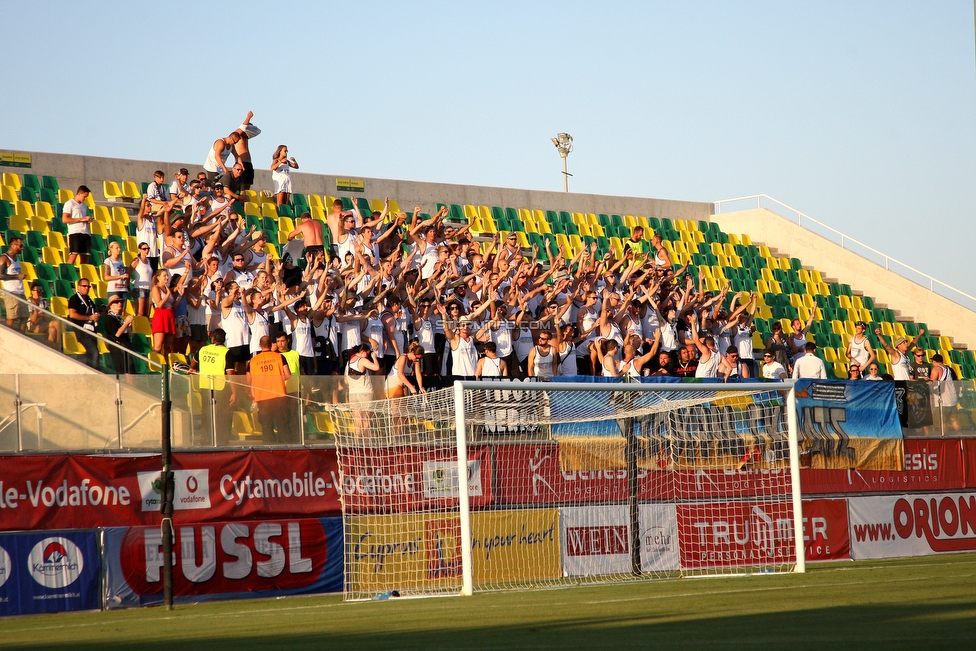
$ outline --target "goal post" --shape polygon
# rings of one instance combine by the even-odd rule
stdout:
[[[471,594],[476,590],[517,589],[675,577],[804,571],[799,445],[792,383],[598,383],[511,381],[458,381],[449,389],[391,400],[325,406],[335,423],[346,546],[345,597],[353,600],[385,595]]]

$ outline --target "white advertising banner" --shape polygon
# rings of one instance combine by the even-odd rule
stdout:
[[[851,534],[851,556],[854,560],[917,556],[943,553],[976,551],[976,493],[939,493],[935,494],[891,495],[875,497],[848,497]]]
[[[563,571],[566,576],[592,576],[614,574],[629,574],[631,570],[631,548],[628,506],[612,506],[566,507],[560,509],[563,563]],[[677,570],[679,564],[676,514],[674,505],[658,504],[644,504],[639,507],[641,566],[644,571],[664,571]]]

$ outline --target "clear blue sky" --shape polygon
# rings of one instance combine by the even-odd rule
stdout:
[[[588,3],[138,3],[106,2],[34,3],[0,0],[5,26],[2,64],[5,97],[0,114],[0,147],[142,159],[202,161],[211,142],[238,125],[249,108],[264,133],[252,145],[258,167],[267,167],[276,144],[287,143],[304,171],[452,183],[560,190],[562,165],[549,138],[561,130],[573,134],[577,146],[569,159],[573,191],[707,201],[757,193],[768,194],[976,296],[972,259],[976,195],[976,76],[973,5],[969,0],[929,3],[862,2]]]

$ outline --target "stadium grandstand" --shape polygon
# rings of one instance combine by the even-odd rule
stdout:
[[[488,249],[494,237],[516,237],[518,255],[539,263],[534,272],[541,278],[550,267],[550,254],[576,262],[594,246],[594,257],[610,267],[621,262],[629,250],[646,253],[657,235],[673,271],[691,275],[696,291],[708,296],[723,294],[716,317],[733,312],[732,298],[755,294],[753,347],[758,360],[778,323],[786,340],[796,319],[805,325],[802,337],[816,343],[829,377],[848,378],[849,345],[860,321],[882,374],[893,374],[890,354],[876,331],[891,345],[901,337],[915,342],[927,361],[939,353],[958,379],[976,380],[976,359],[967,345],[972,342],[971,312],[919,285],[904,291],[905,281],[896,274],[827,241],[808,242],[782,233],[786,220],[766,209],[712,215],[714,205],[587,196],[577,201],[557,194],[353,179],[343,192],[340,178],[295,173],[295,191],[284,204],[276,202],[268,172],[258,173],[255,183],[229,208],[241,218],[242,231],[263,232],[268,259],[279,260],[303,212],[324,225],[334,200],[341,201],[343,211],[358,211],[359,219],[382,214],[384,218],[374,230],[374,240],[406,209],[408,225],[430,221],[432,212],[448,233],[464,227],[472,243],[469,256]],[[0,246],[22,237],[20,257],[25,298],[36,288],[58,318],[68,319],[68,302],[81,278],[91,283],[90,295],[98,307],[107,307],[109,246],[117,242],[127,271],[138,258],[138,213],[156,167],[166,171],[167,187],[178,169],[198,170],[191,164],[160,164],[26,153],[36,161],[30,173],[5,167],[0,188]],[[161,350],[153,345],[152,312],[140,309],[131,292],[122,311],[132,317],[130,348],[153,363],[136,360],[131,370],[142,373],[157,371],[165,361],[185,364],[193,346]],[[68,226],[61,219],[79,184],[93,189],[84,202],[91,216],[91,257],[70,262]],[[81,358],[85,351],[70,327],[64,327],[53,345],[71,358]],[[99,343],[99,371],[114,372],[112,357],[105,343]],[[27,334],[40,345],[49,344],[49,331],[34,327]],[[497,199],[494,206],[464,201],[469,196]],[[855,262],[831,255],[819,269],[824,249],[846,255]],[[436,242],[457,246],[456,236],[443,240],[443,231]],[[322,229],[326,246],[331,245],[332,229]],[[415,202],[428,211],[415,216],[412,209]],[[307,260],[298,255],[295,264],[304,271]],[[462,310],[470,311],[470,301],[462,300]],[[97,331],[106,333],[104,316]],[[889,294],[880,299],[871,289]],[[166,246],[160,233],[159,251]],[[405,248],[412,244],[402,233]]]

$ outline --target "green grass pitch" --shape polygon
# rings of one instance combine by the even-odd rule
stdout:
[[[880,561],[815,565],[804,575],[777,575],[677,580],[545,590],[477,594],[469,598],[434,598],[345,603],[337,596],[224,602],[178,607],[170,613],[161,608],[25,617],[0,621],[0,648],[69,649],[169,649],[342,649],[352,651],[410,649],[753,649],[976,648],[976,554]]]

